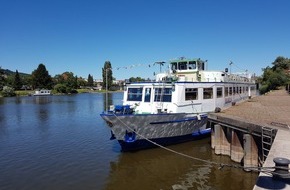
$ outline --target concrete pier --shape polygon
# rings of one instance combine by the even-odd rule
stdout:
[[[258,148],[252,136],[253,135],[248,134],[244,134],[244,167],[246,168],[253,167],[257,167],[258,165]],[[244,169],[247,171],[251,171],[252,170]]]
[[[230,157],[231,155],[231,160],[236,161],[234,162],[239,162],[239,164],[242,160],[244,156],[244,150],[242,146],[242,142],[239,141],[241,140],[239,140],[237,132],[236,133],[233,129],[232,133],[231,150]]]
[[[211,137],[212,139],[212,148],[214,148],[216,154],[229,155],[233,161],[239,162],[243,162],[244,167],[258,166],[259,162],[263,163],[262,167],[275,167],[274,158],[279,157],[290,159],[290,96],[286,90],[279,90],[270,92],[266,95],[260,96],[250,99],[224,110],[219,113],[215,113],[209,114],[209,119],[212,129],[214,129]],[[260,172],[257,182],[254,188],[255,190],[266,189],[290,189],[290,178],[289,181],[273,179],[272,174],[267,174]],[[262,156],[263,152],[261,138],[263,127],[267,127],[274,130],[276,134],[273,142],[271,148],[264,159]],[[275,170],[271,169],[270,172]]]
[[[215,154],[227,155],[230,156],[230,144],[227,139],[226,135],[223,130],[221,126],[219,125],[215,125],[214,128],[214,136],[215,142],[214,146]]]

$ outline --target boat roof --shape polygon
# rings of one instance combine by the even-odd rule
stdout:
[[[205,62],[199,58],[188,58],[180,57],[182,58],[170,60],[169,63],[182,62],[196,61]]]

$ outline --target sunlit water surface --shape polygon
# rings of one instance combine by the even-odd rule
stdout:
[[[57,190],[90,189],[127,190],[134,189],[144,190],[151,189],[172,189],[176,190],[193,189],[252,189],[257,177],[257,173],[249,173],[233,168],[224,168],[220,170],[217,166],[190,159],[158,148],[126,153],[121,152],[118,142],[109,140],[111,134],[105,123],[98,114],[104,110],[105,94],[99,93],[89,93],[66,96],[26,97],[0,98],[0,189],[14,190],[49,189]],[[227,163],[234,164],[228,157],[215,155],[210,147],[210,138],[186,143],[168,147],[174,150],[195,157],[219,163]],[[122,93],[111,93],[109,97],[109,104],[122,104]]]

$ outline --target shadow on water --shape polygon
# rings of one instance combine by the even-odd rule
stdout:
[[[111,190],[116,189],[172,189],[176,190],[191,189],[223,189],[227,186],[227,189],[237,189],[237,184],[240,189],[251,189],[255,183],[255,181],[257,174],[248,173],[234,168],[230,168],[218,169],[219,166],[187,158],[159,148],[155,148],[136,152],[131,152],[121,153],[118,160],[110,163],[110,173],[105,189]],[[210,146],[210,138],[171,146],[168,147],[174,150],[194,157],[219,163],[232,163],[228,157],[220,156],[215,155]]]

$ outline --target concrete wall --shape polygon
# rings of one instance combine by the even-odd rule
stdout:
[[[241,163],[244,167],[246,171],[251,171],[250,167],[257,167],[259,163],[258,159],[259,161],[258,147],[252,135],[244,133],[240,131],[235,130],[228,127],[222,126],[220,124],[216,124],[212,127],[211,142],[211,146],[214,150],[216,155],[226,155],[230,156],[233,161]]]

